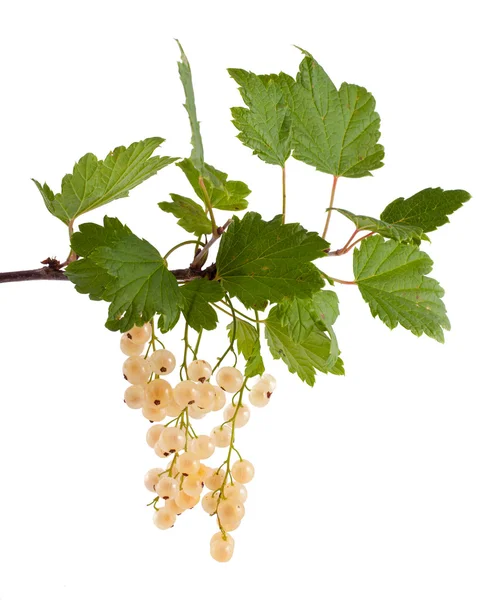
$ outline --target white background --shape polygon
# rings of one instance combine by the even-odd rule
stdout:
[[[339,181],[335,205],[375,216],[392,200],[430,186],[467,189],[475,197],[423,246],[436,262],[434,276],[443,284],[453,328],[444,346],[397,328],[393,333],[371,317],[356,288],[339,289],[342,315],[336,327],[347,371],[345,379],[321,375],[313,390],[268,359],[268,369],[279,377],[279,388],[268,408],[254,411],[249,426],[239,434],[238,447],[256,466],[244,523],[235,533],[236,551],[231,564],[216,564],[209,556],[209,540],[216,526],[199,508],[180,518],[175,528],[165,533],[153,527],[142,475],[160,462],[144,442],[146,422],[124,405],[118,337],[103,327],[107,307],[75,293],[69,283],[43,282],[2,285],[0,436],[0,599],[92,599],[255,597],[397,600],[485,600],[486,531],[484,350],[484,263],[481,258],[484,223],[484,68],[481,60],[482,22],[477,2],[252,2],[40,2],[20,1],[3,4],[0,16],[0,54],[2,58],[1,135],[0,271],[34,267],[50,254],[64,259],[68,251],[66,228],[47,213],[30,177],[46,181],[58,192],[61,178],[87,150],[103,156],[115,146],[158,134],[166,138],[162,153],[187,157],[190,136],[177,69],[178,50],[172,38],[179,37],[192,64],[207,161],[252,187],[251,206],[268,218],[279,212],[279,169],[262,163],[237,141],[228,108],[242,103],[226,67],[240,67],[259,72],[296,72],[301,56],[292,43],[310,50],[335,80],[363,84],[374,94],[381,119],[386,166],[370,178]],[[172,218],[156,207],[171,192],[190,194],[180,170],[170,167],[125,198],[87,217],[100,223],[104,214],[115,215],[164,251],[181,239]],[[291,159],[288,166],[289,219],[321,231],[332,178]],[[349,222],[335,215],[330,237],[335,247],[343,244],[351,231]],[[218,333],[206,336],[203,355],[213,362],[226,340]],[[351,278],[349,257],[326,262],[329,275]],[[172,267],[186,266],[190,253],[173,254]],[[168,341],[176,354],[181,350],[179,329]]]

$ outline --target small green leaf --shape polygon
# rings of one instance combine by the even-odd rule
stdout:
[[[322,287],[323,281],[319,271],[311,261],[324,255],[329,245],[316,233],[309,233],[298,224],[282,224],[280,215],[268,222],[264,221],[259,213],[249,212],[241,220],[235,216],[227,231],[222,237],[216,261],[217,269],[217,276],[231,296],[235,296],[248,308],[264,309],[267,302],[279,302],[287,298],[310,296]]]
[[[277,75],[259,75],[240,69],[228,69],[229,74],[237,83],[243,99],[248,108],[238,107],[232,108],[233,123],[240,132],[237,137],[243,144],[251,149],[259,158],[265,162],[283,167],[290,155],[291,145],[291,119],[289,110]]]
[[[216,281],[205,279],[195,279],[181,286],[180,290],[182,294],[182,310],[188,325],[198,332],[204,329],[210,330],[215,329],[218,321],[218,316],[214,309],[209,303],[218,301],[222,299],[224,295],[224,291],[220,284]]]
[[[266,320],[265,334],[271,354],[276,359],[282,359],[291,373],[296,373],[308,385],[313,386],[315,382],[315,374],[316,370],[326,373],[344,375],[344,368],[341,359],[337,358],[331,367],[331,341],[326,333],[315,326],[305,340],[299,343],[294,342],[287,327],[283,326],[279,307],[273,307]]]
[[[387,222],[370,217],[360,215],[356,215],[347,210],[335,208],[335,210],[352,221],[355,225],[358,231],[368,231],[380,234],[384,237],[393,239],[399,242],[411,242],[419,244],[423,238],[428,239],[425,235],[420,227],[404,224]]]
[[[73,235],[72,248],[80,255],[85,254],[85,258],[70,264],[66,270],[69,279],[76,284],[78,291],[90,294],[97,299],[102,299],[110,302],[109,316],[106,326],[112,330],[126,331],[134,325],[140,325],[148,321],[156,314],[166,315],[166,322],[172,323],[182,301],[176,278],[168,271],[166,263],[157,250],[149,243],[133,234],[116,219],[105,218],[103,227],[92,224],[80,225],[80,232]]]
[[[238,353],[242,355],[247,362],[245,372],[245,376],[250,377],[263,374],[265,369],[261,353],[260,341],[257,330],[253,325],[237,318],[236,323],[235,340]],[[228,336],[231,342],[233,338],[234,325],[231,323],[227,326],[228,332]]]
[[[65,175],[62,181],[62,192],[54,195],[52,191],[46,184],[42,185],[37,181],[33,180],[42,195],[47,208],[55,216],[66,224],[72,222],[76,217],[116,199],[127,197],[130,191],[163,168],[177,160],[178,158],[151,156],[164,140],[158,137],[154,137],[131,144],[128,148],[121,146],[116,148],[103,160],[98,160],[94,154],[89,153],[85,155],[75,164],[72,174]]]
[[[388,205],[381,214],[380,218],[388,222],[408,226],[421,228],[425,233],[436,230],[439,226],[449,223],[448,216],[457,210],[467,201],[471,198],[470,194],[463,190],[444,190],[440,188],[427,188],[407,199],[399,198]]]
[[[369,304],[372,316],[378,316],[391,330],[399,324],[418,336],[425,334],[440,342],[444,341],[443,329],[449,330],[450,325],[442,299],[444,292],[436,280],[425,276],[431,271],[433,263],[429,256],[412,245],[404,245],[392,240],[386,241],[377,235],[363,241],[359,249],[354,250],[354,272],[356,281],[364,300]]]
[[[279,79],[291,112],[293,157],[315,167],[317,170],[337,176],[360,177],[371,175],[370,171],[383,166],[384,149],[378,142],[380,135],[380,117],[375,111],[375,99],[365,88],[351,84],[343,83],[338,91],[324,70],[308,52],[302,51],[305,55],[295,82],[291,77],[281,74]]]
[[[203,177],[205,186],[212,206],[220,210],[238,211],[247,208],[248,204],[247,197],[251,192],[247,185],[240,181],[227,180],[228,175],[205,163],[205,169],[207,173],[212,173],[213,177],[211,179]],[[190,159],[184,159],[176,164],[183,171],[198,197],[204,202],[204,197],[203,192],[199,183],[199,173],[193,163]],[[220,183],[219,187],[215,187],[211,181],[216,178]]]
[[[205,234],[211,234],[212,230],[211,222],[206,215],[202,207],[192,200],[186,197],[175,194],[170,194],[173,202],[162,202],[157,205],[166,213],[171,213],[178,218],[178,225],[187,231],[198,236]]]

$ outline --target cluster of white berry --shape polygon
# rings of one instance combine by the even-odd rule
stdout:
[[[121,351],[128,356],[123,365],[124,378],[131,384],[125,392],[125,402],[130,408],[141,409],[144,416],[153,423],[146,435],[147,442],[158,457],[169,459],[165,468],[150,469],[145,476],[145,487],[157,494],[151,504],[155,509],[153,520],[158,529],[167,529],[173,527],[179,515],[201,502],[204,511],[217,519],[219,530],[212,538],[210,544],[211,557],[220,562],[227,562],[233,556],[234,540],[229,533],[237,528],[244,516],[247,491],[245,484],[253,479],[255,467],[247,460],[243,459],[235,447],[235,430],[248,424],[251,410],[242,401],[247,381],[236,367],[222,367],[216,372],[216,385],[211,384],[212,368],[205,360],[195,360],[184,366],[187,378],[172,386],[164,377],[175,371],[176,361],[174,355],[166,349],[156,349],[151,324],[140,327],[135,327],[121,337]],[[265,373],[250,390],[248,397],[252,406],[263,407],[268,403],[276,385],[275,378]],[[210,435],[197,435],[189,419],[200,419],[209,413],[223,410],[223,423],[212,429]],[[227,457],[218,468],[212,468],[202,462],[214,455],[216,448],[227,448]],[[149,339],[154,353],[142,355]],[[232,400],[227,403],[226,393],[232,394]],[[239,457],[231,464],[232,452]],[[210,491],[200,498],[204,487]],[[166,423],[161,423],[167,417],[171,419]],[[157,506],[163,500],[165,505]]]

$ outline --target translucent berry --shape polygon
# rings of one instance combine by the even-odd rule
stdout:
[[[258,384],[251,389],[249,396],[249,400],[252,405],[256,407],[262,407],[266,406],[269,402],[272,394],[271,392],[267,390],[266,386],[261,386]]]
[[[212,410],[214,411],[218,411],[222,409],[225,405],[226,403],[226,395],[224,391],[218,386],[213,386],[213,387],[215,394],[214,402]]]
[[[193,475],[197,473],[200,467],[200,461],[194,453],[190,452],[185,452],[178,456],[176,464],[179,471],[184,475]]]
[[[199,383],[198,385],[199,397],[197,402],[197,406],[202,409],[208,412],[212,410],[215,402],[216,396],[214,388],[208,381],[204,383]]]
[[[203,480],[207,488],[212,491],[218,490],[222,486],[226,473],[222,468],[219,472],[215,471]]]
[[[123,354],[127,356],[137,356],[141,355],[144,349],[144,344],[136,344],[131,340],[128,337],[127,333],[122,335],[120,342],[120,348]]]
[[[137,409],[142,408],[145,401],[146,389],[146,385],[132,385],[125,390],[124,396],[124,400],[127,406],[132,409]]]
[[[166,408],[167,416],[172,417],[176,417],[180,415],[182,409],[176,404],[174,399],[174,401],[170,402],[168,406]]]
[[[193,404],[198,404],[199,396],[199,392],[197,384],[195,382],[188,380],[179,383],[175,386],[174,391],[174,395],[175,401],[181,409],[183,409]]]
[[[161,445],[160,440],[156,442],[154,446],[154,450],[155,454],[161,458],[168,458],[171,454],[171,452],[166,449]]]
[[[159,424],[158,424],[150,427],[147,432],[146,437],[147,444],[152,448],[154,448],[160,437],[162,430],[163,432],[164,426]]]
[[[218,384],[223,390],[231,393],[235,393],[239,391],[242,386],[244,381],[243,376],[239,370],[233,367],[222,367],[218,372],[216,378]]]
[[[236,521],[241,521],[245,514],[245,508],[243,503],[235,503],[229,500],[223,500],[219,503],[218,510],[218,515],[222,523],[232,523]]]
[[[155,492],[155,487],[159,480],[159,476],[163,473],[164,470],[160,468],[153,468],[148,471],[145,475],[144,480],[144,484],[147,489],[152,492]]]
[[[181,489],[177,494],[175,500],[176,504],[181,508],[185,510],[190,509],[197,505],[199,501],[200,497],[192,496],[188,494]]]
[[[209,492],[204,495],[201,501],[201,505],[204,511],[210,515],[214,514],[216,512],[219,494],[220,493],[215,493],[213,496],[213,492]]]
[[[235,426],[236,428],[240,428],[247,424],[250,418],[250,411],[249,407],[243,404],[238,407],[232,404],[228,404],[224,410],[223,414],[225,421],[232,420],[236,412],[236,416],[234,420]]]
[[[193,381],[203,383],[207,381],[210,377],[212,373],[212,369],[208,362],[201,360],[194,360],[188,367],[188,377]]]
[[[140,385],[145,384],[150,376],[150,369],[146,360],[139,356],[132,356],[127,358],[123,364],[123,375],[128,382],[134,385]]]
[[[227,500],[237,503],[244,503],[247,499],[248,494],[246,487],[242,484],[235,481],[232,483],[226,484],[224,490],[224,495]]]
[[[215,471],[216,470],[202,463],[200,463],[200,467],[197,473],[197,477],[203,481],[204,483],[208,477],[212,475]]]
[[[174,499],[170,499],[165,501],[165,508],[176,516],[178,516],[183,513],[185,509],[183,509],[177,505]]]
[[[167,476],[162,476],[159,480],[155,487],[155,490],[159,497],[165,500],[174,499],[177,494],[179,490],[179,485],[175,478]]]
[[[277,382],[276,381],[275,377],[267,373],[266,373],[262,376],[261,381],[266,383],[267,384],[269,389],[267,390],[271,393],[275,392]]]
[[[215,446],[221,448],[225,448],[229,446],[231,442],[232,432],[231,428],[228,424],[224,424],[226,425],[215,427],[211,432],[211,438]]]
[[[231,473],[234,479],[239,483],[245,484],[249,482],[253,479],[254,475],[254,468],[251,462],[247,460],[237,460],[233,465],[231,469]]]
[[[146,405],[142,407],[142,413],[145,418],[152,422],[159,422],[165,419],[166,415],[165,409],[160,407],[151,407]]]
[[[173,527],[176,521],[176,515],[165,507],[156,510],[153,516],[153,521],[156,526],[160,529],[165,530]]]
[[[144,344],[150,340],[152,333],[152,328],[150,323],[145,323],[142,327],[135,326],[126,333],[127,337],[135,344]]]
[[[214,454],[215,448],[214,443],[210,437],[206,435],[202,435],[190,441],[190,450],[196,455],[198,459],[203,460],[210,458]]]
[[[185,477],[183,481],[182,488],[185,493],[191,496],[199,497],[203,489],[204,485],[202,481],[195,475],[190,475],[192,476]]]
[[[228,534],[224,537],[222,533],[218,532],[211,538],[210,547],[210,553],[213,559],[219,562],[228,562],[232,558],[234,549],[234,539]]]
[[[172,386],[164,379],[155,379],[146,385],[146,405],[151,406],[157,406],[165,409],[170,403],[174,401],[174,398]]]
[[[172,352],[165,349],[158,349],[149,357],[148,361],[151,369],[154,374],[163,375],[167,375],[173,372],[176,365],[176,361],[175,357]]]
[[[197,405],[193,404],[188,407],[188,413],[190,417],[194,419],[199,420],[205,417],[208,413],[208,411],[200,408]],[[181,410],[180,407],[179,410]]]
[[[186,433],[181,428],[177,427],[165,427],[161,434],[160,439],[160,445],[167,450],[171,452],[176,452],[181,450],[185,447],[186,439]]]

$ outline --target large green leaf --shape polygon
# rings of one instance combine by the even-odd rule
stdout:
[[[158,204],[161,209],[167,213],[171,213],[178,218],[178,225],[187,231],[198,236],[205,234],[211,234],[212,230],[211,222],[204,212],[203,208],[191,199],[175,194],[170,194],[173,202],[162,202]]]
[[[49,211],[67,225],[78,216],[114,200],[128,196],[131,190],[166,166],[174,162],[178,158],[151,156],[164,140],[158,136],[133,143],[127,148],[123,146],[118,147],[108,154],[104,160],[98,160],[94,154],[90,153],[83,156],[75,165],[72,174],[65,175],[62,181],[61,193],[54,194],[47,184],[41,185],[38,181],[33,180],[40,192]]]
[[[372,315],[377,316],[392,330],[399,324],[418,336],[425,334],[440,342],[444,341],[443,329],[449,329],[450,325],[446,313],[446,309],[441,299],[444,292],[436,280],[425,276],[431,271],[433,263],[429,256],[412,245],[404,245],[392,240],[386,241],[377,235],[363,241],[359,249],[354,251],[354,271],[356,282],[365,301],[369,304]]]
[[[281,73],[279,80],[286,95],[292,118],[292,138],[293,156],[323,172],[337,176],[360,177],[371,175],[370,171],[383,166],[384,149],[378,142],[380,135],[380,117],[375,111],[375,99],[365,88],[344,82],[338,90],[324,70],[309,53],[303,51],[305,56],[300,66],[296,81]]]
[[[282,324],[282,316],[279,307],[273,307],[266,320],[265,334],[271,354],[276,359],[282,359],[291,373],[296,373],[305,382],[311,386],[315,384],[315,374],[316,370],[326,373],[330,373],[340,375],[344,375],[344,368],[340,358],[333,360],[331,354],[331,340],[325,332],[315,325],[303,341],[297,343],[293,340],[288,328]]]
[[[384,237],[390,238],[400,242],[413,242],[419,244],[423,238],[428,239],[425,235],[420,227],[399,223],[387,222],[376,218],[353,214],[349,211],[336,208],[335,210],[352,221],[355,225],[358,231],[368,231],[380,234]]]
[[[189,326],[199,332],[203,329],[211,330],[217,327],[218,317],[214,309],[209,303],[221,300],[224,295],[224,290],[218,282],[206,279],[195,279],[181,286],[180,290],[182,294],[182,310],[185,318]]]
[[[286,298],[301,297],[309,297],[323,286],[323,281],[319,271],[310,261],[324,256],[328,245],[317,233],[309,233],[298,224],[282,224],[280,215],[268,222],[264,221],[259,213],[249,212],[241,220],[236,216],[227,231],[222,237],[216,261],[217,269],[217,276],[231,296],[235,296],[248,308],[263,309],[268,302],[280,302]]]
[[[166,263],[157,250],[145,240],[139,238],[121,225],[117,219],[106,218],[101,232],[99,226],[91,224],[82,225],[79,232],[73,236],[72,247],[77,253],[86,252],[84,260],[71,263],[66,271],[68,276],[76,285],[79,291],[110,302],[109,317],[106,326],[112,330],[126,331],[134,325],[140,325],[148,321],[156,314],[168,315],[166,320],[173,322],[177,307],[182,303],[177,281],[167,268]]]
[[[237,137],[243,144],[252,149],[254,154],[267,163],[283,167],[290,154],[291,146],[291,123],[290,112],[277,75],[259,75],[240,69],[228,69],[229,74],[237,83],[243,99],[248,108],[238,107],[231,108],[233,123],[240,132]]]
[[[220,210],[238,211],[247,208],[248,205],[247,196],[252,192],[245,183],[238,181],[228,180],[228,175],[205,163],[205,172],[213,175],[212,179],[207,177],[203,177],[204,184],[206,189],[212,206]],[[205,198],[201,187],[199,181],[200,174],[193,163],[190,159],[184,159],[176,164],[183,171],[198,197],[204,202]],[[211,182],[215,179],[219,182],[218,188]]]
[[[388,205],[381,214],[380,218],[387,222],[402,226],[417,227],[422,229],[426,234],[449,222],[448,216],[457,210],[467,201],[471,198],[470,194],[463,190],[444,190],[440,188],[427,188],[407,199],[399,198]]]

